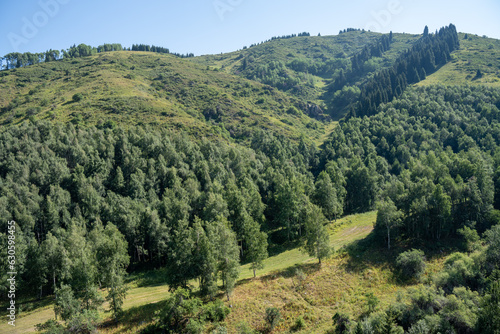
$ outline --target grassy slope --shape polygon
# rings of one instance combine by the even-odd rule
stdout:
[[[364,311],[365,293],[372,292],[381,300],[382,305],[386,305],[394,300],[397,293],[405,290],[412,286],[401,285],[393,276],[390,263],[386,260],[392,258],[393,254],[382,249],[362,251],[352,245],[368,236],[372,230],[376,216],[375,212],[371,212],[342,218],[329,226],[331,245],[338,251],[331,259],[324,261],[321,270],[317,265],[317,260],[305,254],[298,248],[291,249],[268,258],[265,262],[265,268],[257,272],[258,276],[255,280],[248,265],[242,265],[240,272],[240,278],[230,303],[233,308],[227,320],[229,332],[234,332],[240,321],[245,321],[253,327],[261,330],[264,325],[263,315],[266,307],[277,307],[284,318],[275,332],[289,331],[298,315],[304,316],[306,327],[302,332],[320,332],[331,327],[331,317],[339,310],[358,317]],[[102,313],[102,318],[106,319],[99,332],[116,333],[137,332],[151,322],[155,311],[161,308],[169,294],[168,287],[163,283],[163,270],[144,273],[140,273],[130,277],[129,290],[124,305],[125,314],[121,323],[116,326],[111,322],[109,313]],[[52,300],[48,298],[38,307],[29,303],[23,305],[24,309],[35,308],[19,317],[14,333],[23,333],[31,330],[35,324],[43,322],[53,317]],[[292,273],[294,268],[300,268],[307,276],[302,285]],[[441,259],[434,259],[429,262],[429,272],[434,272],[440,267]],[[10,330],[5,321],[0,326],[0,333]]]
[[[463,85],[467,84],[474,85],[481,84],[491,86],[500,87],[500,40],[492,39],[469,34],[467,40],[464,33],[459,33],[461,48],[452,54],[452,61],[447,64],[421,82],[416,85],[421,86],[425,86],[435,84],[458,85]],[[483,73],[483,78],[476,78],[477,69]]]
[[[287,64],[296,59],[304,59],[314,63],[333,61],[339,65],[346,64],[350,67],[348,59],[354,54],[362,50],[365,46],[375,42],[382,35],[379,33],[354,31],[332,36],[321,36],[299,37],[274,40],[245,49],[220,55],[210,55],[197,57],[190,59],[206,66],[218,68],[228,73],[242,75],[241,70],[243,59],[252,57],[254,64],[268,64],[273,61],[280,61]],[[419,36],[407,34],[394,34],[392,48],[381,57],[375,60],[378,67],[384,68],[390,66],[400,53],[408,49]],[[330,81],[331,77],[313,76],[315,83],[315,89],[308,91],[304,97],[318,104],[322,103],[321,98],[326,84]],[[287,67],[287,76],[298,77],[300,73]]]
[[[97,126],[108,119],[121,124],[147,124],[184,130],[194,135],[217,135],[228,138],[233,137],[245,139],[254,129],[271,129],[292,138],[297,138],[304,134],[313,140],[318,139],[324,133],[323,124],[303,115],[290,115],[285,112],[292,105],[298,106],[298,99],[270,87],[219,71],[209,70],[202,66],[173,56],[138,52],[115,52],[100,54],[90,57],[41,64],[19,69],[0,72],[0,124],[14,124],[26,120],[31,115],[37,119],[49,119]],[[78,102],[72,102],[72,95],[80,92],[84,98]]]

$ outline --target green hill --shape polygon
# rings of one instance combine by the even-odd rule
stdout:
[[[393,33],[391,46],[378,57],[373,55],[361,64],[361,71],[344,87],[345,91],[335,93],[339,88],[331,87],[341,72],[351,70],[353,58],[379,42],[383,34],[361,31],[349,31],[335,36],[306,36],[273,39],[232,53],[185,58],[147,52],[106,52],[92,56],[45,63],[0,72],[0,122],[5,125],[16,124],[28,119],[45,119],[108,127],[118,123],[133,125],[147,124],[186,131],[194,135],[209,135],[244,140],[257,128],[270,130],[295,139],[304,135],[319,144],[331,127],[317,120],[325,119],[325,113],[331,113],[337,120],[345,113],[350,101],[357,98],[356,86],[360,87],[382,69],[391,67],[399,56],[411,47],[422,36]],[[500,86],[500,41],[463,33],[460,36],[461,48],[453,52],[451,61],[416,85],[444,84],[449,85],[464,84]]]
[[[350,67],[350,57],[376,42],[383,34],[363,31],[351,31],[334,36],[304,36],[289,38],[280,38],[272,40],[237,51],[219,55],[211,55],[192,58],[190,60],[234,74],[269,84],[315,103],[322,104],[325,87],[332,79],[336,77],[341,69],[346,69]],[[389,67],[401,52],[410,47],[419,37],[418,35],[400,34],[394,34],[393,41],[390,50],[384,53],[382,57],[372,59],[365,69],[365,76],[381,68]]]
[[[498,84],[500,43],[496,40],[457,33],[453,24],[438,34],[428,36],[350,31],[336,36],[279,38],[232,53],[183,59],[169,54],[124,51],[108,52],[0,71],[0,223],[0,245],[6,249],[16,240],[16,266],[0,258],[0,296],[7,294],[9,270],[17,269],[19,333],[54,316],[52,309],[62,317],[61,324],[47,322],[48,332],[68,331],[118,333],[130,332],[213,333],[340,333],[493,333],[500,330],[500,288],[498,266],[500,255],[500,95]],[[6,319],[8,300],[4,298],[1,315]],[[339,122],[331,121],[342,116],[350,106],[349,115]]]
[[[303,135],[316,140],[324,133],[323,124],[305,115],[308,111],[308,106],[296,98],[265,85],[205,67],[173,56],[142,52],[107,52],[93,56],[45,63],[0,72],[0,122],[4,124],[17,124],[27,119],[44,119],[103,127],[111,127],[117,124],[148,124],[154,127],[164,127],[182,130],[197,136],[217,135],[221,137],[245,140],[256,129],[267,129],[290,138],[298,138]]]
[[[483,85],[500,87],[500,40],[493,39],[470,34],[459,33],[461,48],[452,54],[452,60],[436,72],[417,84],[420,86],[424,86],[436,84],[455,85],[461,85],[465,84],[476,85]],[[481,75],[477,76],[479,70]]]

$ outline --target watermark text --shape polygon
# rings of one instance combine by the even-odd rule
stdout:
[[[7,262],[9,271],[7,273],[8,277],[7,279],[8,285],[8,289],[7,296],[10,301],[7,308],[8,314],[8,324],[15,327],[16,315],[16,300],[15,296],[16,290],[16,274],[17,276],[16,267],[16,238],[15,234],[16,230],[16,225],[15,221],[8,221],[8,229],[7,233],[8,237]]]

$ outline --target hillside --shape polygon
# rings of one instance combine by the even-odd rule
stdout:
[[[18,331],[31,330],[36,323],[46,322],[39,330],[48,333],[94,332],[117,333],[263,334],[276,333],[497,333],[500,329],[500,92],[498,85],[500,43],[496,40],[458,33],[452,24],[432,34],[426,28],[423,35],[384,34],[348,30],[337,36],[306,36],[279,38],[229,54],[183,58],[151,52],[119,51],[98,53],[94,47],[78,45],[86,53],[26,66],[9,59],[11,69],[0,72],[0,229],[0,246],[12,252],[15,243],[15,264],[6,256],[0,258],[1,315],[8,317],[9,273],[16,270]]]
[[[218,71],[211,70],[191,62],[173,56],[142,52],[106,52],[94,56],[44,63],[0,72],[0,121],[4,124],[18,124],[26,119],[52,120],[77,124],[110,127],[118,123],[123,125],[148,124],[154,127],[166,127],[185,131],[198,136],[216,135],[222,137],[246,140],[255,129],[266,129],[296,139],[303,135],[316,140],[323,132],[323,124],[305,115],[310,108],[298,99],[267,86]],[[73,100],[74,94],[80,94],[80,101]]]
[[[365,266],[359,259],[360,254],[365,255],[365,250],[355,245],[370,236],[376,216],[375,211],[369,213],[345,217],[329,226],[331,245],[337,249],[343,249],[338,256],[330,260],[319,270],[313,258],[304,253],[297,247],[267,258],[264,269],[258,271],[258,277],[253,279],[248,264],[240,267],[240,280],[235,290],[232,302],[232,311],[227,320],[229,332],[234,333],[244,322],[254,328],[266,327],[263,318],[266,306],[271,305],[282,309],[283,319],[275,332],[284,332],[294,327],[296,318],[303,314],[306,325],[304,330],[297,330],[298,333],[323,332],[331,327],[331,318],[337,310],[346,310],[346,305],[350,305],[347,311],[354,316],[365,312],[366,292],[373,292],[382,299],[383,305],[393,302],[398,295],[417,285],[402,286],[394,280],[390,267],[385,261],[390,252],[369,257],[371,262]],[[100,315],[107,320],[107,326],[102,326],[99,331],[105,333],[119,333],[143,329],[154,320],[154,311],[160,309],[171,294],[164,280],[165,273],[159,270],[133,275],[128,282],[129,290],[123,306],[127,320],[117,326],[112,324],[109,312],[104,312]],[[49,297],[40,302],[22,304],[24,311],[20,318],[21,324],[11,333],[22,333],[32,330],[37,323],[42,323],[53,317],[53,300]],[[442,259],[438,257],[429,261],[429,273],[436,272],[442,265]],[[7,324],[0,324],[0,332],[8,329]],[[272,291],[282,291],[278,295]]]
[[[452,61],[441,68],[436,72],[417,84],[419,86],[424,86],[436,84],[453,85],[482,85],[500,87],[500,40],[477,36],[478,35],[459,33],[461,48],[453,53]],[[478,70],[482,73],[478,78],[477,74]]]
[[[335,36],[304,36],[289,38],[278,38],[237,51],[219,55],[212,55],[196,57],[189,60],[234,74],[266,83],[287,91],[304,99],[313,101],[318,104],[322,104],[326,85],[337,76],[340,70],[350,68],[350,58],[355,54],[360,52],[366,47],[376,43],[383,34],[361,31],[349,31]],[[393,42],[389,51],[385,52],[382,56],[374,59],[365,67],[364,76],[368,75],[376,70],[390,66],[398,55],[410,47],[419,37],[418,35],[400,34],[394,34]]]

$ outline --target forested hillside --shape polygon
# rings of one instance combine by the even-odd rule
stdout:
[[[351,29],[336,36],[311,36],[307,33],[280,37],[230,54],[198,57],[173,55],[165,48],[136,44],[127,52],[118,43],[97,48],[71,47],[61,61],[55,52],[51,61],[23,63],[0,72],[0,210],[1,242],[5,250],[15,234],[18,293],[28,304],[36,299],[49,300],[61,322],[49,321],[37,329],[48,333],[111,328],[123,320],[123,303],[131,285],[126,276],[152,272],[164,275],[155,284],[167,285],[172,295],[160,303],[153,321],[141,327],[142,332],[191,333],[240,333],[296,331],[306,333],[311,329],[339,333],[494,333],[500,330],[499,242],[500,232],[500,90],[496,84],[500,67],[498,41],[460,33],[451,25],[433,33],[426,28],[423,35],[379,34]],[[282,306],[269,305],[261,327],[225,322],[231,311],[233,293],[249,282],[238,281],[240,264],[250,268],[256,281],[274,280],[277,274],[292,278],[293,289],[311,306],[321,305],[321,316],[300,314],[291,328],[289,318],[280,322]],[[384,279],[405,288],[398,298],[379,305],[379,298],[366,292],[367,308],[361,313],[358,300],[334,302],[319,294],[322,286],[332,287],[338,270],[365,279],[372,274],[360,268],[378,254],[376,261],[387,263]],[[314,292],[307,283],[307,275],[293,268],[262,278],[255,277],[268,258],[297,247],[318,262],[318,280]],[[374,230],[363,242],[332,250],[330,237],[340,218],[376,210]],[[8,257],[1,257],[2,296],[7,293]],[[440,78],[463,78],[454,86],[440,84]],[[111,312],[107,323],[98,320],[104,309]],[[425,271],[429,261],[442,269],[438,272]],[[268,293],[277,296],[287,291],[279,289]],[[326,260],[345,264],[339,269]],[[323,314],[335,314],[325,323]]]
[[[390,67],[397,56],[411,46],[420,36],[405,34],[390,34],[385,35],[364,31],[350,31],[334,36],[301,36],[285,38],[273,38],[269,41],[246,47],[239,51],[226,54],[195,57],[190,60],[267,84],[305,99],[317,103],[321,108],[326,109],[323,101],[326,97],[324,89],[328,88],[329,96],[336,91],[326,86],[346,72],[351,70],[353,60],[357,75],[350,77],[349,83],[353,85],[381,68]]]

